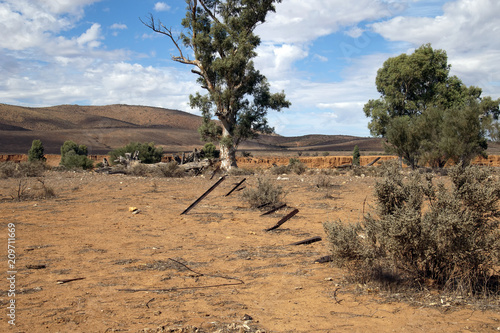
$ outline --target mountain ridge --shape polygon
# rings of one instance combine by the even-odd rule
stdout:
[[[202,117],[183,111],[148,106],[117,104],[98,106],[62,105],[46,107],[28,107],[5,104],[0,104],[0,153],[27,153],[34,139],[39,139],[43,142],[46,154],[58,153],[63,142],[68,140],[87,145],[90,153],[103,154],[134,141],[139,142],[152,142],[163,147],[165,152],[174,152],[187,151],[204,146],[197,131],[202,122]],[[363,151],[383,151],[381,139],[357,137],[346,135],[310,135],[287,137],[276,135],[259,135],[256,139],[248,140],[240,145],[241,149],[255,151],[352,151],[355,144]]]

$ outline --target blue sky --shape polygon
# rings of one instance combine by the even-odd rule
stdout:
[[[256,66],[267,77],[274,91],[284,90],[293,106],[281,113],[269,113],[268,118],[278,134],[289,136],[309,134],[336,134],[368,136],[367,120],[362,109],[367,100],[379,97],[375,85],[376,72],[387,58],[412,51],[424,43],[431,43],[433,47],[446,50],[454,74],[467,84],[481,87],[484,95],[500,98],[500,0],[356,0],[284,0],[257,30],[262,42],[257,51]],[[0,72],[0,103],[28,106],[49,106],[63,104],[99,105],[116,104],[146,105],[177,109],[199,114],[188,106],[188,95],[200,90],[188,66],[175,63],[169,58],[177,53],[167,37],[154,33],[142,24],[138,18],[146,18],[151,13],[174,31],[180,31],[186,5],[183,0],[2,0],[0,4]]]

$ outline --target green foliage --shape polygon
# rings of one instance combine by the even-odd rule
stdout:
[[[78,168],[89,169],[93,168],[93,162],[87,157],[88,151],[86,145],[79,145],[73,141],[67,140],[61,147],[61,159],[60,164],[68,169]]]
[[[353,165],[358,166],[360,165],[360,153],[359,148],[356,144],[353,151]]]
[[[241,141],[261,133],[267,133],[273,130],[268,124],[266,117],[268,110],[279,111],[290,106],[290,102],[286,100],[284,92],[271,94],[268,80],[254,66],[252,59],[257,55],[255,49],[260,45],[260,38],[253,33],[256,27],[265,22],[267,13],[275,10],[274,4],[282,0],[248,0],[216,1],[200,0],[198,1],[187,1],[186,17],[181,22],[188,33],[179,35],[180,39],[160,22],[156,22],[152,16],[146,25],[154,31],[169,37],[179,51],[179,55],[171,57],[174,61],[195,66],[192,72],[198,76],[197,82],[207,91],[207,95],[196,94],[190,96],[190,106],[202,111],[204,122],[199,132],[204,140],[219,141],[221,150],[236,148]],[[231,161],[230,165],[234,165],[235,155],[231,153],[222,155]],[[217,117],[220,123],[213,122],[212,117]],[[193,52],[195,60],[188,57]],[[225,138],[230,138],[230,141],[220,141]]]
[[[446,51],[434,49],[427,43],[419,48],[411,55],[404,54],[387,60],[377,74],[376,84],[382,98],[370,101],[363,106],[366,116],[372,118],[369,127],[372,135],[387,138],[386,150],[403,158],[413,168],[423,163],[441,167],[450,159],[468,164],[473,157],[484,154],[486,147],[486,136],[488,128],[494,136],[493,119],[498,119],[500,100],[493,100],[489,97],[481,97],[481,89],[473,86],[467,87],[455,76],[449,76],[450,67],[447,63]]]
[[[395,166],[383,180],[377,183],[375,189],[378,207],[377,216],[367,215],[363,222],[345,226],[341,221],[324,223],[331,249],[339,265],[349,265],[357,273],[366,278],[381,278],[388,272],[401,278],[422,283],[430,280],[442,287],[466,296],[475,293],[492,292],[499,293],[498,284],[490,284],[492,269],[500,264],[500,239],[498,202],[500,198],[500,183],[492,178],[486,171],[475,167],[456,166],[450,169],[451,188],[447,189],[442,183],[434,184],[432,176],[428,175],[424,179],[418,174],[412,174],[407,181]]]
[[[36,139],[32,141],[32,145],[29,151],[28,152],[28,160],[29,162],[36,161],[41,161],[45,163],[46,159],[44,155],[44,148],[42,143],[41,140]]]
[[[258,183],[256,188],[248,188],[244,191],[242,195],[244,200],[245,200],[249,203],[251,207],[256,208],[263,205],[273,206],[278,204],[282,202],[284,195],[283,189],[281,186],[273,184],[269,179],[259,178]]]
[[[156,163],[160,162],[164,150],[160,147],[155,147],[155,143],[144,143],[132,142],[127,145],[123,147],[115,149],[109,153],[111,162],[117,159],[121,156],[125,156],[126,153],[134,154],[135,151],[139,151],[139,159],[141,163],[148,164]]]
[[[219,158],[220,153],[216,148],[216,147],[213,143],[209,142],[207,143],[206,143],[202,149],[202,151],[203,157],[211,159],[215,158]]]

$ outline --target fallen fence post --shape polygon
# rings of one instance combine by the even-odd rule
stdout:
[[[290,244],[291,245],[303,245],[310,244],[315,242],[322,241],[322,238],[320,236],[316,236],[311,238],[310,238],[300,241]]]
[[[260,215],[263,216],[268,215],[273,213],[280,209],[281,209],[287,206],[286,204],[287,203],[283,204],[266,212]]]
[[[365,166],[367,167],[371,166],[377,162],[379,160],[380,160],[381,157],[377,157],[377,158]]]
[[[225,175],[221,177],[220,178],[220,179],[194,202],[179,215],[181,215],[185,214],[191,210],[194,207],[204,198],[213,190],[224,180],[226,176]]]
[[[332,262],[333,260],[333,256],[331,255],[327,255],[315,260],[314,263],[323,263]]]
[[[225,195],[226,197],[233,193],[242,183],[246,181],[246,178],[244,178],[244,179],[239,182],[239,183],[235,185],[233,189],[232,189]]]
[[[274,226],[265,230],[266,231],[270,231],[276,229],[286,222],[288,220],[299,212],[299,210],[298,209],[294,209],[294,210],[284,217]]]

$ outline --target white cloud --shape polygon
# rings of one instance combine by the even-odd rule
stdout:
[[[382,1],[378,0],[360,0],[356,1],[332,0],[327,1],[321,0],[288,0],[276,5],[276,13],[270,13],[267,18],[266,23],[260,26],[256,31],[261,38],[265,41],[276,43],[305,43],[310,42],[319,37],[327,35],[337,31],[342,27],[351,26],[356,24],[365,20],[372,20],[388,16],[391,12],[390,6]]]
[[[497,36],[500,32],[500,22],[497,17],[500,12],[500,2],[495,0],[457,0],[446,3],[443,7],[443,14],[436,17],[396,17],[390,20],[371,24],[372,29],[390,41],[401,41],[410,43],[414,48],[426,43],[431,43],[434,48],[444,49],[449,57],[448,61],[452,66],[452,73],[457,74],[466,84],[473,85],[482,84],[500,79],[500,64],[498,58],[500,51],[500,40]],[[494,94],[500,98],[500,89]]]
[[[125,24],[117,23],[115,23],[109,27],[114,30],[122,30],[127,29],[127,25]]]
[[[170,6],[167,4],[163,2],[156,2],[154,6],[154,10],[159,12],[160,11],[166,11],[170,10]]]

